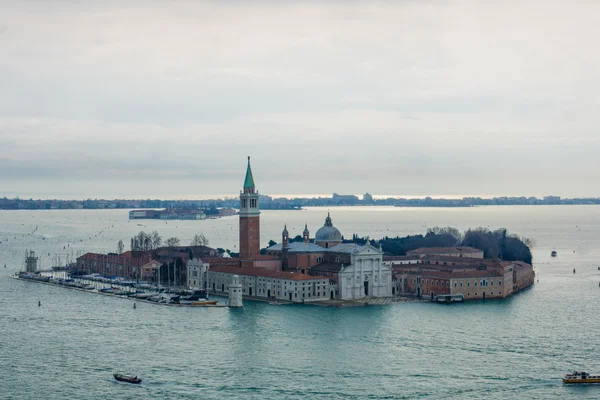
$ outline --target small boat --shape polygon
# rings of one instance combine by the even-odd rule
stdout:
[[[216,300],[206,300],[204,301],[192,301],[191,304],[193,306],[202,306],[211,305],[215,305],[219,302]]]
[[[552,251],[551,254],[552,257],[556,257],[557,256],[557,252],[556,251]]]
[[[202,290],[203,291],[194,291],[191,296],[181,297],[179,298],[179,302],[180,304],[184,304],[191,305],[195,303],[205,302],[209,300],[208,299],[206,295],[206,292]]]
[[[593,375],[583,371],[575,371],[571,374],[566,374],[564,378],[562,379],[563,383],[574,384],[589,384],[600,383],[600,374],[593,374]]]
[[[142,381],[142,379],[136,376],[119,374],[115,373],[114,375],[113,373],[114,378],[118,381],[130,383],[135,384],[140,384]]]

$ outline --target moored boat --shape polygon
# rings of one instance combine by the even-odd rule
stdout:
[[[132,375],[127,375],[119,374],[115,373],[114,375],[113,373],[114,378],[118,381],[136,384],[142,383],[142,379]]]
[[[202,306],[211,305],[215,305],[219,302],[216,300],[206,300],[204,301],[192,301],[191,304],[193,306]]]
[[[574,384],[590,384],[595,383],[600,384],[600,374],[590,374],[586,372],[582,371],[575,371],[570,374],[566,374],[563,378],[563,383]]]
[[[207,295],[206,297],[206,292],[202,290],[203,291],[197,291],[193,292],[190,296],[183,297],[182,295],[179,299],[179,304],[195,305],[194,304],[194,303],[198,303],[207,302],[208,300]]]

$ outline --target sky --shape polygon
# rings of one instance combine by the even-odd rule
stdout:
[[[445,196],[560,195],[564,197],[600,196],[600,54],[598,50],[600,1],[527,1],[226,1],[25,1],[0,0],[0,196],[30,198],[204,198],[211,195],[236,195],[241,188],[249,155],[258,189],[263,194],[383,194],[413,196]]]

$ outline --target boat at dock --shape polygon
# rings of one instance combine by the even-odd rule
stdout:
[[[590,374],[586,372],[582,371],[575,371],[571,374],[567,374],[562,378],[563,383],[572,384],[600,384],[600,374]]]
[[[126,375],[116,373],[112,375],[115,377],[114,378],[118,381],[135,384],[140,384],[142,381],[142,379],[132,375]]]
[[[216,300],[206,300],[202,301],[195,301],[191,302],[190,306],[204,306],[215,305],[219,302]],[[185,303],[181,303],[179,304],[183,304]]]
[[[179,304],[183,304],[194,305],[194,303],[205,303],[209,301],[206,295],[206,292],[202,290],[198,291],[194,291],[191,295],[185,297],[181,296],[179,299]],[[213,303],[216,304],[216,301]],[[196,304],[199,305],[201,304]]]
[[[134,297],[138,299],[147,299],[156,295],[153,293],[147,293],[143,292],[145,293],[138,293],[133,295],[132,297]]]
[[[439,295],[435,296],[435,302],[442,303],[464,302],[464,296],[461,294],[442,294],[444,295]]]

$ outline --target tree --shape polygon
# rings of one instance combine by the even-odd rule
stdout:
[[[268,244],[268,247],[271,247],[277,244],[275,241],[271,240],[270,240]]]
[[[207,246],[209,243],[209,241],[203,233],[199,234],[195,234],[193,238],[190,245],[193,246]]]
[[[455,228],[451,227],[446,227],[442,228],[438,227],[434,227],[429,229],[428,233],[433,233],[437,236],[446,236],[445,241],[449,242],[448,246],[456,246],[461,244],[463,240],[463,234]],[[439,246],[442,247],[444,246]]]
[[[151,235],[152,247],[154,249],[156,249],[160,247],[162,243],[162,238],[159,233],[155,230],[156,231],[153,231]]]
[[[117,253],[119,254],[123,253],[124,249],[124,245],[122,240],[119,240],[118,242],[117,249]]]
[[[167,239],[166,244],[169,247],[174,247],[179,246],[180,242],[180,239],[176,237],[172,237]]]

